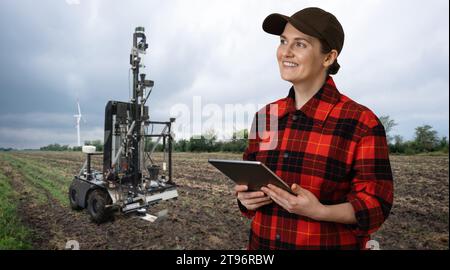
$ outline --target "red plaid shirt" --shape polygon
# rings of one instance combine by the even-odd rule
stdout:
[[[249,211],[238,201],[239,208],[246,217],[253,218],[250,232],[249,249],[359,249],[364,248],[372,233],[378,229],[389,215],[393,200],[393,182],[384,127],[372,111],[339,93],[331,77],[328,77],[323,87],[298,111],[295,107],[295,93],[292,87],[288,96],[266,106],[257,113],[253,122],[249,140],[249,145],[243,156],[243,160],[257,160],[263,162],[289,185],[296,183],[315,194],[322,204],[330,205],[350,202],[355,211],[357,224],[349,225],[330,222],[322,222],[288,212],[275,203],[264,206],[254,211]],[[257,127],[261,116],[265,117],[266,130],[270,130],[269,116],[275,117],[279,132],[271,133],[272,138],[268,141]],[[271,104],[277,105],[276,110],[270,110]],[[275,144],[267,148],[270,140]]]

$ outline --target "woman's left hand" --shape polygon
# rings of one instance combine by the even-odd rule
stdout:
[[[270,184],[266,187],[260,189],[269,196],[275,202],[283,208],[289,212],[308,217],[319,221],[325,209],[324,205],[320,203],[316,196],[311,192],[307,190],[302,188],[298,184],[293,184],[291,188],[294,193],[297,194],[296,196],[291,194],[284,190],[273,185]]]

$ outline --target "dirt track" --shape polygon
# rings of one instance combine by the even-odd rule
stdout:
[[[153,223],[144,221],[134,216],[117,216],[113,221],[98,225],[91,222],[87,213],[70,210],[65,203],[57,200],[48,191],[29,182],[23,171],[23,167],[12,166],[8,160],[0,159],[2,171],[7,175],[16,190],[20,192],[19,209],[23,220],[33,231],[33,246],[38,249],[64,249],[68,240],[78,240],[81,249],[242,249],[246,247],[249,221],[242,217],[237,209],[234,197],[231,191],[232,183],[206,162],[208,158],[240,158],[239,154],[200,154],[176,153],[174,157],[174,178],[178,185],[179,199],[174,201],[160,203],[152,208],[153,215],[167,208],[168,214]],[[395,202],[391,215],[380,231],[373,237],[380,242],[381,249],[448,249],[448,157],[407,157],[393,156],[391,160],[395,179]],[[80,167],[83,159],[82,155],[77,153],[37,153],[12,153],[12,158],[17,158],[52,168],[69,183],[72,174],[76,174]],[[98,159],[93,165],[101,164]]]
[[[4,172],[11,180],[16,190],[20,191],[21,197],[19,208],[23,220],[34,232],[33,244],[36,249],[64,249],[67,241],[72,240],[79,241],[81,249],[231,249],[241,249],[246,247],[246,221],[239,214],[235,206],[235,202],[229,190],[229,185],[218,185],[192,181],[188,185],[184,184],[187,179],[179,179],[178,183],[179,200],[159,203],[151,209],[154,214],[167,209],[169,213],[153,223],[144,221],[133,215],[127,216],[116,216],[113,221],[98,225],[91,222],[88,215],[83,211],[72,211],[62,205],[43,189],[38,191],[45,195],[48,201],[43,204],[36,203],[32,192],[26,190],[27,183],[23,176],[3,161],[2,167]],[[43,157],[38,155],[34,156],[22,155],[37,160]],[[67,163],[65,159],[60,163]],[[52,158],[49,163],[53,163]]]

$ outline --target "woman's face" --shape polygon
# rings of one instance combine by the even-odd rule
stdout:
[[[326,55],[321,53],[321,46],[320,41],[316,38],[305,34],[296,29],[288,22],[283,32],[280,37],[280,44],[277,51],[277,58],[282,79],[290,82],[294,84],[314,80],[319,76],[323,76],[326,69],[324,63]]]

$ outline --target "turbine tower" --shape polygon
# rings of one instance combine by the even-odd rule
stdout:
[[[77,136],[77,145],[80,146],[81,146],[80,131],[80,122],[82,117],[80,107],[79,101],[77,99],[78,114],[75,114],[74,116],[76,119]],[[84,121],[84,118],[83,119]]]

